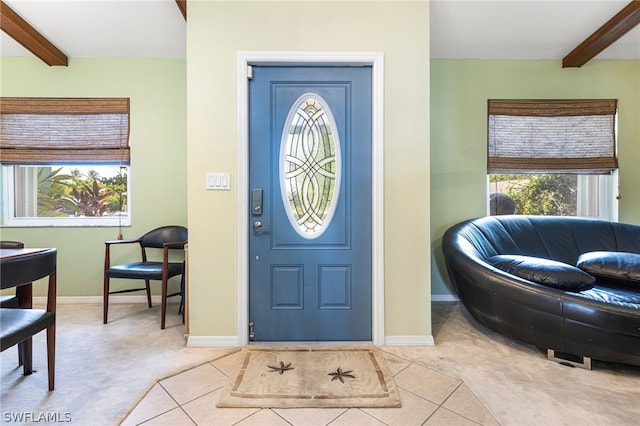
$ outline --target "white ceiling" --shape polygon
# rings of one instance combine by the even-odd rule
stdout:
[[[431,0],[431,58],[520,59],[561,59],[627,4],[628,0]],[[174,0],[3,0],[15,11],[71,59],[78,57],[186,57],[186,24]],[[599,59],[640,59],[640,25],[595,58]],[[30,56],[31,53],[2,32],[0,48],[2,56]]]
[[[72,60],[75,57],[156,57],[180,58],[186,56],[186,24],[175,0],[2,0],[60,50]],[[2,32],[0,42],[3,56],[31,56],[30,52]]]
[[[431,58],[511,59],[561,59],[628,4],[629,0],[508,0],[499,1],[477,0],[437,0],[431,2]],[[599,55],[595,59],[640,59],[640,25],[635,27]]]

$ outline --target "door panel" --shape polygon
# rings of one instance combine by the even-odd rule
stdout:
[[[371,67],[283,67],[255,66],[249,86],[250,112],[249,181],[250,185],[249,282],[249,317],[257,341],[371,340]],[[255,203],[260,190],[262,203]]]

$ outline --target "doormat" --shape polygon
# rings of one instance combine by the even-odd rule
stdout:
[[[400,397],[385,360],[377,349],[369,347],[349,348],[315,348],[253,348],[243,348],[242,364],[236,376],[232,376],[217,402],[216,407],[288,408],[378,408],[401,407]]]

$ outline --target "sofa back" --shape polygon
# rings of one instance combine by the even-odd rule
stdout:
[[[575,217],[539,216],[509,215],[505,216],[491,216],[470,220],[457,225],[448,230],[444,238],[455,238],[456,244],[467,254],[483,260],[495,255],[504,254],[524,255],[555,260],[574,265],[582,253],[593,251],[621,251],[635,253],[640,253],[640,226],[589,218]]]

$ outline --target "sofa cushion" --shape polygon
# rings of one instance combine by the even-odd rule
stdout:
[[[524,279],[566,291],[577,292],[593,288],[596,281],[594,277],[574,266],[564,263],[548,259],[519,255],[496,255],[487,259],[488,263],[506,272]]]
[[[606,284],[629,286],[638,286],[640,289],[640,254],[623,252],[596,251],[585,253],[578,257],[577,266],[582,270],[596,277],[597,281]]]

